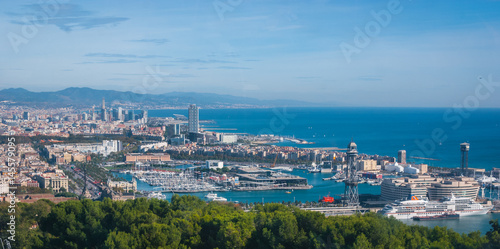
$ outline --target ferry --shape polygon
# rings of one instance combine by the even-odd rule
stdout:
[[[494,207],[491,205],[482,205],[469,198],[463,197],[456,198],[452,193],[451,197],[446,197],[439,201],[428,201],[426,198],[420,199],[413,195],[410,200],[399,200],[391,204],[387,205],[379,212],[386,216],[392,216],[398,219],[411,219],[416,216],[437,216],[452,212],[461,216],[483,215],[489,212]]]
[[[210,193],[205,196],[205,198],[209,201],[217,201],[226,202],[227,200],[226,198],[217,196],[218,195],[214,193]]]

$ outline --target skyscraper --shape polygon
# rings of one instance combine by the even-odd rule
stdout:
[[[101,116],[101,120],[103,121],[107,121],[107,113],[105,107],[105,101],[104,96],[102,100]]]
[[[135,115],[134,110],[129,110],[128,113],[128,120],[132,120],[131,121],[135,120]]]
[[[142,117],[144,121],[144,123],[147,123],[148,121],[148,111],[146,110],[144,110],[142,114]]]
[[[401,164],[406,164],[406,150],[399,150],[398,153],[398,158],[397,162]]]
[[[123,111],[122,107],[118,107],[117,114],[117,120],[122,121],[124,120],[123,115]]]
[[[108,121],[108,115],[106,109],[102,109],[101,114],[101,120],[104,121]]]
[[[461,159],[461,168],[462,174],[465,174],[468,169],[468,154],[470,146],[470,144],[468,143],[461,143],[460,146],[462,155]]]
[[[191,104],[189,108],[188,127],[188,131],[192,133],[198,133],[199,131],[199,111],[198,107],[194,104]]]

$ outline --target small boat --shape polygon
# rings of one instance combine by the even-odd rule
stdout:
[[[314,162],[312,166],[308,168],[308,172],[311,173],[319,173],[321,172],[321,168],[317,167],[315,163]]]
[[[205,198],[209,201],[220,201],[224,202],[228,200],[226,198],[217,196],[218,195],[214,193],[210,193],[205,196]]]
[[[323,196],[323,198],[319,199],[319,202],[328,203],[334,203],[334,198],[329,196],[328,194],[327,196]]]
[[[285,193],[289,194],[293,193],[291,191],[286,191]]]
[[[422,220],[433,220],[450,219],[459,219],[460,214],[455,214],[445,213],[445,214],[433,216],[415,216],[414,215],[413,220],[421,221]]]
[[[291,172],[293,171],[293,168],[289,167],[286,167],[283,166],[279,167],[275,167],[272,169],[277,170],[279,171],[280,170]]]
[[[166,198],[166,196],[160,192],[152,192],[148,195],[148,199],[154,199],[165,200]]]

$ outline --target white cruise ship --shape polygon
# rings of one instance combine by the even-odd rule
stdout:
[[[442,215],[446,213],[452,213],[459,214],[460,216],[483,215],[490,211],[493,206],[489,205],[484,205],[477,203],[470,198],[462,197],[457,198],[452,194],[451,198],[447,197],[439,201],[429,201],[426,199],[419,199],[414,196],[409,200],[399,200],[391,204],[387,205],[379,212],[386,216],[392,216],[398,219],[412,219],[413,217],[430,216],[435,216]]]

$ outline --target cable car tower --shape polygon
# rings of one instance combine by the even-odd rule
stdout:
[[[347,147],[347,161],[346,178],[344,182],[345,184],[345,189],[344,196],[343,205],[347,207],[357,207],[359,204],[358,183],[358,179],[356,167],[355,163],[358,153],[357,149],[357,145],[351,140],[351,141]]]

